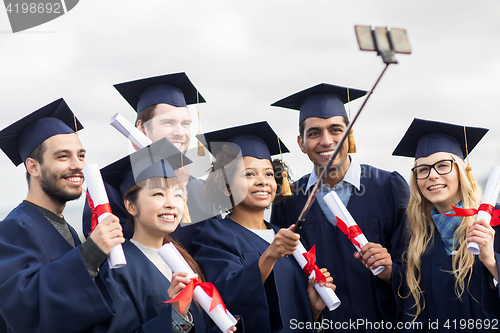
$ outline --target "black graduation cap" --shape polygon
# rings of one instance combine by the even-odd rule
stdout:
[[[117,84],[113,85],[133,108],[136,112],[140,112],[146,107],[160,103],[164,103],[179,107],[185,107],[190,104],[201,103],[206,101],[198,92],[185,73],[179,73],[153,77]]]
[[[333,85],[325,83],[322,83],[291,95],[271,104],[271,106],[277,106],[296,110],[300,110],[299,123],[308,118],[315,117],[326,119],[335,116],[342,116],[348,118],[344,104],[366,95],[367,91]]]
[[[167,178],[176,177],[173,171],[192,162],[188,157],[183,154],[166,138],[163,138],[122,158],[101,169],[101,173],[104,181],[119,191],[122,196],[134,185],[144,180],[155,177],[160,177]]]
[[[73,133],[84,128],[63,99],[61,98],[35,111],[0,131],[0,147],[16,166],[24,162],[38,145],[47,139],[55,135]],[[75,123],[77,128],[75,130]]]
[[[284,144],[266,121],[255,123],[224,129],[202,134],[196,136],[215,157],[222,150],[227,142],[234,143],[239,147],[242,156],[249,156],[261,159],[266,159],[271,160],[271,155],[289,152],[288,148]]]
[[[477,144],[488,131],[488,129],[475,127],[468,127],[452,124],[415,118],[392,154],[395,156],[402,156],[418,158],[425,157],[437,152],[445,152],[452,153],[460,157],[465,158],[468,153],[470,153]]]

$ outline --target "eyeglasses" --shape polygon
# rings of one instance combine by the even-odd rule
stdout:
[[[424,164],[416,166],[411,169],[416,179],[420,179],[419,180],[428,178],[432,169],[434,169],[439,175],[443,175],[447,174],[451,172],[454,161],[450,159],[445,160],[441,160],[431,165]]]

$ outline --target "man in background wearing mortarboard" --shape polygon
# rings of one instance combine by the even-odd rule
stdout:
[[[165,137],[175,145],[184,155],[188,150],[191,138],[191,126],[192,120],[187,105],[206,102],[205,100],[191,82],[185,73],[177,73],[131,81],[114,85],[119,92],[133,108],[137,112],[136,127],[154,142]],[[189,165],[176,170],[176,177],[186,184],[187,209],[181,226],[191,223],[199,222],[219,214],[205,204],[202,196],[201,187],[202,181],[190,175]],[[84,211],[83,220],[83,231],[86,236],[90,230],[91,212],[86,204]],[[113,209],[115,205],[119,209],[121,202],[116,204],[112,202],[121,200],[120,195],[109,186],[105,186]],[[126,226],[124,233],[127,238],[132,235]],[[189,216],[189,221],[185,218]]]
[[[325,318],[335,323],[347,323],[361,319],[373,324],[390,321],[394,323],[397,319],[396,300],[391,289],[392,267],[400,259],[403,246],[402,232],[405,216],[405,211],[409,195],[408,185],[401,175],[396,172],[389,172],[367,165],[360,165],[349,153],[355,152],[355,144],[351,132],[326,175],[315,201],[307,215],[301,231],[301,238],[307,247],[316,246],[317,263],[319,267],[325,267],[331,272],[337,288],[336,292],[343,304],[334,311],[324,311]],[[270,222],[286,228],[296,222],[305,204],[311,189],[318,180],[318,176],[327,163],[349,122],[344,104],[365,95],[366,91],[325,84],[320,84],[280,100],[272,105],[288,108],[300,111],[298,143],[302,152],[308,155],[314,166],[313,171],[300,179],[294,184],[295,194],[280,204],[274,204]],[[362,248],[361,255],[356,251],[352,243],[336,224],[333,215],[322,198],[331,191],[335,191],[370,242]],[[369,269],[373,269],[385,265],[384,271],[377,276],[373,275]],[[356,332],[373,331],[367,326],[357,326]]]
[[[58,99],[0,131],[0,147],[16,166],[24,162],[27,171],[28,191],[26,199],[9,213],[0,225],[0,313],[6,323],[7,332],[82,332],[91,331],[93,325],[110,318],[114,313],[114,307],[106,286],[98,274],[98,269],[114,246],[123,242],[121,227],[116,216],[110,215],[100,223],[86,242],[81,244],[76,232],[64,219],[63,212],[66,202],[80,198],[83,176],[82,169],[85,165],[85,150],[75,132],[83,128],[63,99]]]

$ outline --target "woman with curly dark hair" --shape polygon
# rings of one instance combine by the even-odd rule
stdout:
[[[290,331],[295,326],[305,332],[312,331],[314,321],[318,320],[325,304],[314,288],[314,278],[309,281],[292,255],[299,243],[300,236],[292,231],[293,225],[288,229],[281,229],[264,221],[264,211],[273,201],[282,196],[283,164],[278,159],[271,163],[271,155],[288,151],[266,121],[208,133],[203,136],[207,147],[216,158],[211,171],[203,186],[210,203],[228,214],[224,220],[208,220],[197,226],[197,233],[192,242],[195,258],[203,270],[208,281],[213,282],[221,294],[228,309],[243,316],[246,332],[269,332]],[[326,285],[333,289],[332,279],[326,269],[321,269],[327,279]]]

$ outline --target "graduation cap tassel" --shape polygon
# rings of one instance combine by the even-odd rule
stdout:
[[[357,149],[353,134],[353,130],[352,127],[349,133],[348,139],[348,143],[349,147],[348,153],[356,153],[357,151]],[[349,119],[351,119],[350,104],[350,100],[349,89],[347,86],[347,94],[349,113]]]
[[[291,196],[292,194],[288,178],[288,175],[286,171],[284,169],[282,175],[283,176],[282,185],[282,195],[285,196]]]
[[[199,94],[197,89],[197,102],[198,120],[198,125],[199,129],[196,135],[198,135],[197,136],[201,134],[201,121],[199,109]],[[198,152],[197,155],[200,156],[205,156],[205,153],[204,146],[198,139],[197,141]]]
[[[353,134],[353,129],[351,129],[348,138],[348,142],[349,148],[348,153],[356,153],[357,151],[356,145]]]
[[[467,141],[466,128],[464,125],[464,131],[465,145],[466,151],[467,165],[465,169],[468,180],[469,179],[473,191],[476,191],[477,187],[474,176],[473,176],[472,172],[472,168],[469,163],[469,159],[468,152]]]
[[[297,218],[293,232],[299,232],[301,229],[306,216],[315,200],[317,193],[318,193],[320,184],[322,184],[327,170],[330,168],[334,160],[338,154],[343,144],[347,138],[348,134],[352,128],[354,124],[359,117],[364,107],[390,64],[391,63],[386,63],[385,67],[372,88],[368,93],[366,98],[358,111],[355,116],[346,128],[346,132],[343,133],[335,149],[329,159],[327,165],[323,168],[321,172],[318,176],[319,181],[317,181],[312,189],[304,206],[298,218]]]
[[[189,213],[189,209],[187,203],[187,199],[188,199],[186,195],[183,195],[184,207],[184,213],[182,219],[182,223],[192,223],[191,218]],[[185,167],[183,161],[183,154],[181,154],[181,168],[183,168]],[[184,174],[183,172],[181,178],[181,183],[185,184],[184,183]],[[183,190],[187,192],[187,187]]]
[[[74,113],[73,112],[73,116],[74,124],[75,132],[77,135],[78,137],[78,129],[76,117]]]
[[[198,140],[197,144],[198,146],[198,151],[197,155],[200,156],[205,156],[205,154],[204,145]],[[200,135],[201,134],[200,130],[196,135]]]
[[[182,220],[183,223],[191,223],[192,221],[190,216],[188,207],[187,202],[187,197],[185,196],[183,196],[184,206],[184,212]]]
[[[282,166],[282,196],[291,196],[292,194],[289,181],[287,172],[285,169],[284,162],[283,164],[283,159],[279,137],[277,137],[278,141],[278,146],[280,151],[280,155]]]

